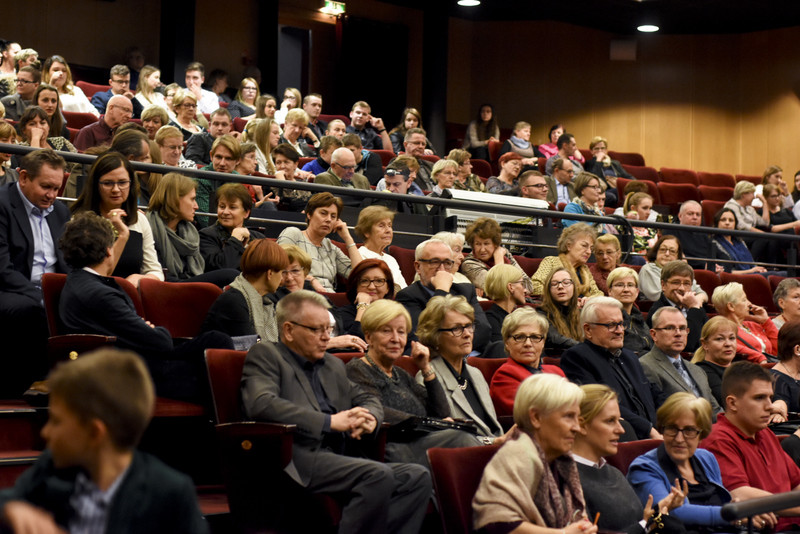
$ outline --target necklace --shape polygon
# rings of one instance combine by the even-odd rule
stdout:
[[[381,371],[382,376],[384,376],[387,380],[391,379],[391,381],[397,383],[399,380],[396,370],[393,365],[391,368],[390,375],[386,373],[385,369],[380,366],[370,357],[366,352],[364,357],[369,364],[377,369]]]

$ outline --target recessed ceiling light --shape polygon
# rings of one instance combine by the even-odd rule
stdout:
[[[660,29],[658,26],[649,24],[645,24],[637,27],[637,30],[641,32],[648,33],[656,32]]]
[[[334,16],[343,15],[346,9],[344,1],[324,0],[323,7],[318,10],[323,13]]]
[[[481,2],[479,1],[481,0],[458,0],[457,4],[461,6],[468,7],[472,7],[479,6]]]

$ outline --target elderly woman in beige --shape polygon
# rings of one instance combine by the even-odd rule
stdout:
[[[465,257],[460,269],[475,287],[479,296],[483,296],[484,283],[489,269],[495,265],[506,264],[522,269],[508,250],[501,246],[502,233],[499,223],[494,219],[482,217],[475,220],[466,230],[466,240],[473,252]],[[530,279],[523,271],[523,279],[526,290],[530,293],[532,288]]]
[[[542,296],[544,289],[544,283],[553,271],[562,267],[567,270],[575,284],[575,292],[579,298],[585,298],[597,296],[603,296],[586,264],[591,256],[596,236],[595,232],[586,223],[576,223],[563,230],[557,244],[558,256],[549,256],[543,259],[538,269],[531,278],[532,286],[532,294]]]

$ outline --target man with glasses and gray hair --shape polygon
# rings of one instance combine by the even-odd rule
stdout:
[[[355,172],[356,164],[355,157],[349,149],[344,147],[340,147],[333,151],[331,158],[331,164],[329,170],[320,174],[315,177],[314,182],[318,184],[365,190],[370,190],[370,184],[368,179],[363,175]],[[360,207],[366,198],[355,196],[351,196],[344,194],[338,194],[337,196],[342,199],[345,206]]]
[[[472,348],[480,354],[489,342],[491,337],[491,329],[485,314],[478,301],[474,286],[470,284],[453,283],[453,275],[450,271],[454,263],[452,249],[445,242],[438,239],[430,239],[419,244],[416,249],[414,267],[419,276],[419,280],[400,291],[396,297],[396,301],[404,305],[411,315],[413,325],[412,332],[416,330],[419,316],[432,297],[450,295],[465,297],[475,311],[475,328]],[[409,336],[409,344],[412,337],[416,340],[416,336]]]
[[[711,405],[714,419],[722,410],[712,393],[705,372],[694,364],[681,357],[681,352],[685,350],[689,328],[686,319],[678,309],[669,306],[659,308],[652,316],[652,326],[650,333],[654,343],[653,349],[641,357],[639,361],[649,381],[659,387],[666,397],[678,392],[687,392],[706,399]]]
[[[693,352],[700,346],[700,334],[703,326],[709,319],[704,309],[701,297],[692,290],[694,281],[694,270],[684,260],[674,260],[665,264],[661,271],[661,282],[662,292],[659,299],[654,302],[649,311],[648,323],[652,328],[652,318],[658,309],[665,306],[671,306],[677,308],[683,314],[687,321],[689,329],[687,340],[686,351]]]
[[[417,464],[385,463],[367,459],[344,456],[348,442],[375,434],[383,417],[383,408],[379,399],[348,379],[343,361],[325,352],[331,333],[328,310],[329,305],[325,298],[313,291],[299,290],[282,298],[275,309],[280,339],[279,343],[260,343],[251,348],[245,361],[242,378],[242,400],[246,416],[255,420],[297,425],[292,448],[292,460],[285,469],[287,475],[313,493],[347,493],[351,497],[343,509],[339,528],[340,532],[419,532],[433,487],[428,470]],[[296,526],[298,518],[291,517]]]
[[[622,316],[622,303],[610,297],[594,297],[587,300],[582,310],[580,319],[585,340],[564,352],[561,357],[561,367],[569,380],[579,384],[599,383],[609,386],[617,393],[622,417],[632,428],[635,434],[631,439],[662,438],[655,428],[656,410],[663,400],[663,394],[657,386],[649,382],[635,353],[623,348],[625,325]]]

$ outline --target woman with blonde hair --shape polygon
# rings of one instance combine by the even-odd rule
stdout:
[[[276,174],[276,169],[272,155],[272,151],[277,147],[280,142],[280,129],[277,123],[272,119],[266,118],[258,121],[254,129],[247,128],[249,138],[249,131],[254,131],[253,140],[257,147],[256,156],[259,172],[270,175]]]
[[[437,184],[428,196],[435,197],[441,197],[445,190],[453,188],[458,171],[458,164],[452,160],[440,159],[433,166],[431,173],[431,180]]]
[[[240,117],[248,120],[254,117],[256,113],[256,105],[257,99],[260,94],[259,85],[255,79],[251,78],[244,78],[241,82],[234,100],[229,105],[227,109],[230,113],[232,118]]]
[[[135,98],[139,101],[143,108],[154,105],[167,109],[166,101],[162,93],[155,90],[163,85],[160,79],[161,72],[157,67],[150,65],[145,65],[141,70],[139,74],[139,80],[136,89],[137,93]]]
[[[358,222],[354,228],[356,235],[364,238],[364,244],[358,249],[363,259],[378,259],[384,261],[392,273],[394,281],[394,291],[396,292],[406,287],[407,283],[396,259],[384,251],[391,243],[394,235],[392,225],[396,213],[383,206],[375,205],[364,208],[359,214]]]
[[[616,236],[612,234],[602,234],[596,239],[594,247],[595,263],[587,265],[598,287],[604,294],[608,295],[609,287],[608,289],[607,279],[610,273],[620,265],[622,255],[620,242]]]
[[[53,55],[46,59],[42,67],[42,82],[57,87],[63,111],[89,113],[99,117],[100,114],[78,86],[74,85],[70,68],[63,56]]]
[[[511,137],[505,141],[500,150],[500,155],[510,152],[514,152],[520,155],[522,158],[521,162],[523,166],[522,172],[529,170],[536,170],[538,167],[538,157],[544,157],[543,153],[539,151],[538,147],[531,143],[531,123],[524,121],[520,121],[515,124]]]
[[[595,136],[591,141],[589,147],[592,154],[592,159],[586,161],[584,165],[585,170],[601,178],[607,184],[606,197],[606,204],[610,206],[616,206],[618,202],[617,191],[617,178],[635,179],[623,167],[619,161],[611,159],[608,153],[608,142],[606,138],[599,136]]]
[[[583,333],[580,320],[580,307],[573,279],[565,268],[561,267],[553,271],[545,282],[545,290],[542,296],[542,303],[537,311],[546,317],[549,323],[545,348],[548,352],[558,356],[563,351],[583,341]]]
[[[485,279],[484,288],[484,295],[493,302],[492,307],[485,311],[492,331],[491,341],[502,341],[502,328],[505,318],[519,306],[524,306],[527,293],[525,286],[525,274],[519,267],[507,264],[500,264],[492,267],[488,272]]]
[[[184,141],[187,141],[194,134],[202,133],[206,130],[195,120],[197,109],[197,97],[190,91],[179,89],[172,98],[172,104],[177,116],[169,124],[176,127],[181,131]]]
[[[731,282],[714,289],[711,300],[718,314],[730,320],[737,325],[737,340],[736,355],[754,363],[765,364],[769,362],[767,356],[776,357],[778,346],[778,331],[769,316],[765,308],[753,304],[749,301],[742,284],[737,282]]]
[[[604,295],[597,286],[591,273],[586,264],[591,256],[596,236],[591,227],[584,223],[578,223],[566,228],[562,231],[557,243],[558,256],[549,256],[544,258],[536,272],[531,278],[533,295],[542,295],[544,291],[544,283],[549,277],[552,272],[559,268],[566,269],[575,285],[575,292],[579,298],[585,298]]]
[[[788,186],[783,179],[783,169],[777,165],[771,165],[766,168],[762,174],[762,180],[761,184],[756,185],[754,198],[752,204],[753,208],[762,208],[765,202],[766,195],[764,192],[764,187],[769,184],[773,185],[777,187],[781,196],[779,205],[783,208],[793,209],[794,201],[788,190]]]
[[[623,208],[624,215],[626,218],[648,222],[653,205],[653,197],[647,193],[643,192],[636,192],[626,197]],[[639,254],[645,253],[648,248],[652,247],[658,237],[658,231],[653,228],[646,228],[637,226],[633,228],[633,235],[632,252]]]
[[[471,156],[469,152],[463,149],[452,149],[445,159],[455,161],[458,165],[458,172],[453,185],[453,189],[466,190],[478,192],[486,192],[486,187],[480,177],[472,173],[472,169]]]
[[[284,96],[279,109],[275,111],[274,118],[278,124],[284,125],[288,112],[293,109],[299,109],[302,102],[302,95],[298,89],[291,87],[287,87],[284,92]]]

